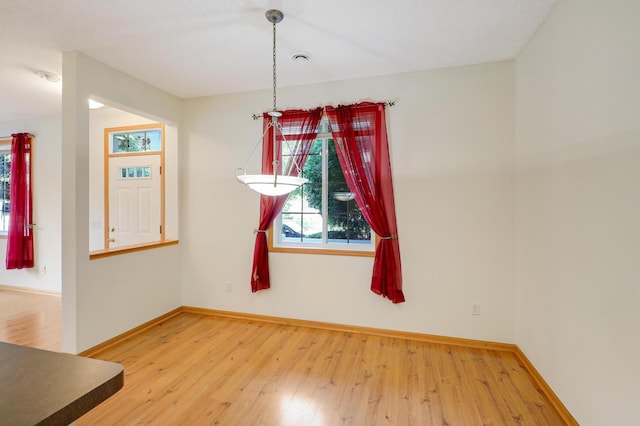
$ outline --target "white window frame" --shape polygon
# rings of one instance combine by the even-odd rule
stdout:
[[[273,252],[288,252],[318,254],[328,254],[347,255],[372,257],[375,253],[375,249],[377,241],[376,235],[370,227],[371,238],[369,242],[355,243],[333,243],[328,241],[328,220],[323,220],[322,241],[307,242],[301,241],[295,242],[287,241],[283,241],[282,234],[282,218],[283,212],[280,212],[274,221],[269,233],[269,250]],[[323,218],[328,218],[328,160],[329,144],[334,143],[333,136],[329,131],[328,122],[326,117],[321,120],[319,128],[324,131],[319,131],[316,141],[322,141],[322,205],[321,214]]]
[[[7,237],[8,233],[8,229],[10,217],[9,213],[7,211],[6,218],[5,222],[5,215],[4,211],[0,211],[1,218],[3,225],[0,229],[0,237]],[[11,140],[0,140],[0,155],[11,154]],[[4,206],[0,201],[0,209],[4,210]]]

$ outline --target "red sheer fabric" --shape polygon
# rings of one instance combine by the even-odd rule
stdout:
[[[10,196],[10,218],[8,232],[6,256],[6,269],[13,269],[32,268],[34,264],[33,235],[31,226],[32,220],[32,203],[30,170],[31,150],[31,136],[27,133],[12,134],[11,159]]]
[[[329,119],[340,164],[350,190],[355,194],[355,201],[369,224],[380,239],[375,252],[371,289],[375,293],[390,299],[394,303],[404,302],[400,254],[397,232],[394,197],[386,128],[384,103],[361,103],[356,105],[334,107],[328,106],[326,110]]]
[[[297,169],[295,163],[301,168],[304,166],[311,147],[317,135],[318,124],[322,115],[322,107],[308,111],[294,110],[284,111],[279,121],[285,131],[285,136],[287,143],[291,150],[291,156],[296,160],[286,162],[279,173],[285,175],[297,175]],[[252,292],[270,288],[268,253],[268,248],[266,232],[283,207],[288,195],[273,197],[261,195],[260,204],[260,221],[255,243],[251,282]],[[267,131],[263,139],[262,164],[262,174],[273,174],[273,153],[274,136],[271,129],[267,130],[271,117],[265,112],[264,117],[263,131]],[[276,134],[277,157],[281,160],[282,152],[282,136],[279,130]]]

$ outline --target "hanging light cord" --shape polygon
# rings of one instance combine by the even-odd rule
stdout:
[[[272,49],[273,66],[273,111],[277,111],[276,106],[277,105],[276,100],[276,22],[274,21],[272,22],[273,32],[273,51]]]
[[[278,118],[276,114],[277,109],[276,96],[276,20],[272,20],[273,36],[273,48],[272,52],[273,64],[273,113],[272,117],[273,135],[273,163],[274,183],[274,187],[277,186],[278,168],[280,163],[277,157],[277,150],[276,143],[277,145],[276,132],[277,128],[279,127]],[[283,130],[280,128],[281,134]]]
[[[284,143],[286,143],[290,150],[289,142],[284,135],[282,127],[278,120],[279,115],[274,114],[272,117],[273,135],[274,151],[273,156],[274,160],[273,164],[274,170],[274,186],[277,181],[277,168],[281,162],[277,159],[276,138],[276,129],[279,130]],[[273,64],[272,68],[273,84],[273,113],[277,112],[277,93],[276,52],[276,25],[278,21],[274,19],[272,22],[273,41],[272,56]],[[294,163],[298,176],[300,175],[302,171],[295,157],[292,154],[291,159]]]

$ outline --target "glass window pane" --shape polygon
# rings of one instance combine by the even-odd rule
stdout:
[[[322,216],[319,212],[317,213],[308,213],[303,215],[304,243],[323,243],[323,220]]]
[[[0,217],[0,232],[8,232],[10,207],[10,183],[11,161],[11,154],[5,151],[6,152],[0,153],[0,202],[1,206]],[[10,145],[6,144],[7,149],[10,149]]]
[[[112,152],[114,153],[121,152],[125,152],[129,151],[129,138],[127,133],[117,133],[112,135]]]
[[[146,130],[124,132],[111,133],[111,143],[110,145],[112,153],[135,152],[156,151],[160,151],[162,147],[162,133],[161,129],[152,129]]]
[[[292,213],[284,214],[282,218],[281,231],[281,242],[301,242],[303,237],[302,230],[302,219],[300,214]]]
[[[371,236],[370,228],[354,200],[342,201],[335,203],[329,214],[330,226],[328,232],[328,239],[333,243],[347,243],[370,242]]]
[[[349,243],[355,240],[370,240],[370,228],[368,224],[364,219],[354,199],[355,195],[350,191],[340,165],[333,140],[329,140],[328,149],[328,192],[329,196],[327,201],[328,205],[328,240],[332,243]]]
[[[160,151],[162,147],[162,133],[160,129],[155,130],[151,130],[146,132],[146,136],[148,140],[148,150],[153,151]]]
[[[323,180],[322,173],[322,140],[318,139],[313,143],[303,169],[303,176],[309,180],[302,188],[308,211],[318,212],[322,212],[322,184]]]

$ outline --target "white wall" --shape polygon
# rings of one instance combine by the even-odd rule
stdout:
[[[62,155],[62,263],[63,317],[63,351],[79,352],[159,316],[181,305],[180,294],[180,246],[176,245],[152,250],[89,261],[89,221],[90,213],[89,180],[90,172],[89,149],[90,131],[87,99],[91,96],[125,110],[179,125],[181,118],[181,100],[76,52],[68,52],[63,55]]]
[[[34,135],[32,151],[32,172],[33,222],[37,225],[34,229],[34,268],[18,270],[5,270],[6,239],[0,239],[0,284],[59,293],[61,289],[61,246],[60,217],[61,205],[60,195],[61,117],[57,116],[29,119],[0,123],[0,135],[4,136],[19,132],[28,132]]]
[[[512,61],[475,66],[279,89],[279,108],[311,108],[320,105],[358,102],[362,100],[397,100],[397,105],[387,110],[406,303],[396,305],[370,292],[372,258],[271,253],[272,288],[252,295],[249,280],[259,205],[259,196],[234,180],[235,169],[243,165],[260,135],[262,123],[251,119],[250,115],[269,109],[271,97],[267,91],[185,100],[182,142],[184,164],[182,250],[183,304],[200,307],[504,342],[514,342],[513,307],[515,199],[514,156],[514,71]],[[482,304],[481,316],[471,316],[473,303]],[[226,292],[225,281],[232,281],[233,292]],[[251,160],[257,173],[260,154]]]
[[[640,321],[640,86],[640,2],[628,0],[562,0],[539,32],[516,61],[518,179],[517,184],[517,270],[516,342],[582,425],[640,425],[640,335],[638,328]]]

